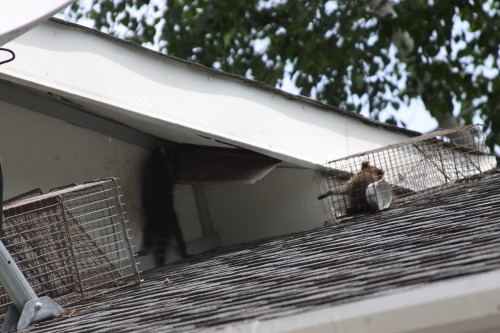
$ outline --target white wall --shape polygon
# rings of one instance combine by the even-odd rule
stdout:
[[[149,152],[144,149],[59,120],[0,101],[0,152],[4,173],[4,199],[38,188],[45,192],[55,187],[110,177],[120,178],[136,248],[141,245],[142,235],[142,219],[140,193],[140,183],[142,162]],[[184,235],[187,241],[201,237],[201,228],[195,208],[194,198],[190,186],[178,186],[176,190],[178,210]]]
[[[0,154],[4,166],[5,186],[5,199],[38,187],[45,192],[54,187],[109,177],[121,178],[129,218],[135,243],[138,248],[142,240],[142,217],[140,201],[140,183],[142,162],[149,152],[141,148],[33,111],[0,101]],[[196,253],[203,241],[206,249],[217,244],[211,240],[208,246],[200,220],[212,220],[223,246],[277,235],[306,230],[323,226],[325,222],[332,220],[332,213],[324,201],[316,200],[317,196],[325,190],[325,180],[311,169],[287,167],[278,167],[261,180],[254,184],[231,184],[207,185],[202,187],[206,196],[207,209],[201,214],[193,187],[188,185],[177,185],[175,190],[176,206],[184,236],[192,253]],[[152,267],[152,258],[144,258],[143,270]],[[169,252],[169,260],[179,259],[174,250]]]
[[[331,220],[328,210],[323,201],[317,200],[323,180],[316,172],[307,169],[287,168],[277,168],[262,180],[252,185],[240,184],[230,184],[206,186],[206,191],[211,208],[216,230],[219,232],[223,245],[228,245],[276,235],[306,230],[323,226],[325,222]]]
[[[4,194],[5,199],[39,187],[45,192],[55,187],[109,177],[117,177],[121,179],[128,214],[136,247],[141,246],[143,221],[140,200],[140,183],[142,163],[148,152],[144,149],[27,109],[0,101],[0,155],[2,159],[5,179]],[[317,200],[322,180],[312,169],[278,168],[256,184],[228,184],[204,186],[208,202],[209,219],[213,220],[216,230],[220,235],[223,246],[275,235],[310,229],[321,226],[329,219],[327,210],[323,202]],[[193,249],[204,236],[193,189],[190,185],[175,185],[176,207],[185,239]],[[143,269],[152,268],[152,258],[140,258],[144,262]],[[170,260],[179,259],[174,250],[169,255]]]

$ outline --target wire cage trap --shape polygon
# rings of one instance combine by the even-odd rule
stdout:
[[[484,134],[481,130],[481,125],[471,125],[452,129],[442,130],[419,136],[403,142],[329,162],[325,165],[324,172],[327,181],[328,191],[318,198],[323,199],[328,197],[331,207],[336,218],[384,209],[401,202],[423,197],[442,190],[459,182],[482,176],[497,165],[495,156],[489,153],[484,143]]]
[[[4,207],[4,221],[2,241],[37,295],[51,297],[64,307],[122,287],[140,282],[140,276],[134,256],[134,245],[129,233],[128,225],[119,179],[110,178],[68,188],[29,198],[9,204]],[[0,322],[11,303],[0,285]]]

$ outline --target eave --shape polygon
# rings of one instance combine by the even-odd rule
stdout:
[[[26,94],[36,99],[29,104],[31,109],[101,132],[108,131],[111,138],[116,134],[101,123],[106,122],[131,132],[182,143],[223,147],[234,146],[254,151],[283,161],[310,168],[319,168],[327,161],[361,151],[376,148],[403,140],[417,133],[371,120],[354,113],[329,106],[302,96],[295,96],[259,82],[214,70],[197,64],[161,54],[90,29],[56,20],[44,23],[7,45],[17,53],[16,61],[0,67],[0,78],[5,85],[19,93],[16,103],[22,103]],[[128,135],[119,131],[124,138]]]
[[[264,321],[250,321],[215,329],[205,330],[205,332],[257,333],[326,332],[359,333],[455,333],[459,332],[478,333],[495,332],[500,330],[500,270],[461,278],[452,281],[442,282],[389,295],[327,308]]]

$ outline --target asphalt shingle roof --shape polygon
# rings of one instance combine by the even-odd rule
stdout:
[[[29,332],[185,332],[232,323],[237,321],[254,319],[265,320],[396,292],[442,280],[500,269],[500,175],[495,174],[478,182],[465,183],[443,193],[397,206],[382,212],[362,216],[331,226],[242,244],[200,255],[145,273],[143,283],[72,307],[64,317],[30,327]]]

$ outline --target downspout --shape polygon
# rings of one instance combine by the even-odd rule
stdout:
[[[21,271],[11,256],[1,240],[0,241],[0,284],[3,288],[13,303],[8,310],[1,328],[1,333],[6,333],[16,329],[23,329],[36,322],[57,317],[64,312],[63,308],[48,296],[38,298]],[[3,236],[3,175],[1,159],[0,160],[0,236]]]

